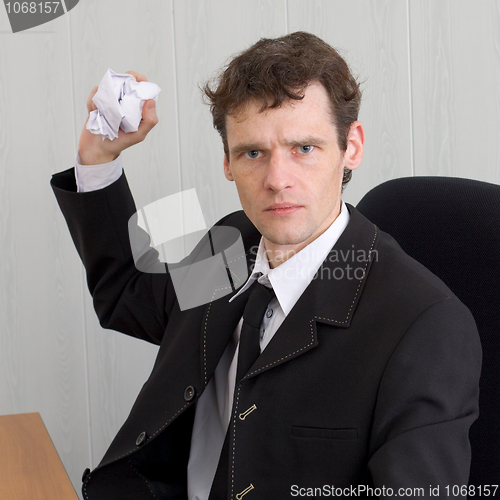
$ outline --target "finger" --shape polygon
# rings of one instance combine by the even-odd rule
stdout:
[[[132,71],[128,71],[125,73],[129,74],[135,78],[138,82],[144,81],[148,82],[147,77],[139,73]]]
[[[156,112],[156,103],[154,99],[150,99],[145,102],[143,107],[142,114],[142,119],[137,132],[142,141],[151,130],[158,122],[158,118]]]
[[[141,124],[145,124],[148,129],[148,133],[158,122],[158,117],[156,111],[156,103],[154,99],[150,99],[145,102],[143,107]]]
[[[143,141],[151,130],[158,122],[158,118],[156,112],[156,104],[154,100],[150,99],[144,103],[142,114],[142,119],[138,128],[137,132],[128,133],[124,135],[126,141],[129,146]]]
[[[97,109],[97,108],[92,100],[98,89],[98,88],[96,85],[91,91],[87,100],[87,105],[88,113],[92,112],[92,111]]]

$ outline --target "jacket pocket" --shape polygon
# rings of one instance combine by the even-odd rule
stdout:
[[[291,426],[291,437],[306,438],[333,439],[342,440],[357,439],[358,433],[356,428],[321,428],[313,427]]]

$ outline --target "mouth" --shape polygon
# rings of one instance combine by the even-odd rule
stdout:
[[[302,206],[290,203],[275,203],[265,209],[265,212],[269,213],[273,215],[280,216],[289,215],[297,211],[302,208]]]

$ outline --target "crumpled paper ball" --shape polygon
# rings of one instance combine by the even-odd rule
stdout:
[[[91,112],[86,127],[91,133],[103,135],[103,139],[108,138],[112,140],[117,137],[120,127],[125,133],[137,131],[142,118],[142,110],[145,100],[152,99],[156,101],[161,90],[159,86],[150,82],[139,82],[130,74],[120,74],[108,69],[101,81],[98,90],[92,100],[98,109]]]

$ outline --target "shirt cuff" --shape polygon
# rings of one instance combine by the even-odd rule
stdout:
[[[80,156],[78,152],[76,159],[75,166],[75,173],[77,188],[77,192],[81,193],[99,190],[104,188],[114,183],[122,175],[123,169],[121,155],[120,155],[113,161],[109,163],[94,165],[82,165],[80,162]]]

